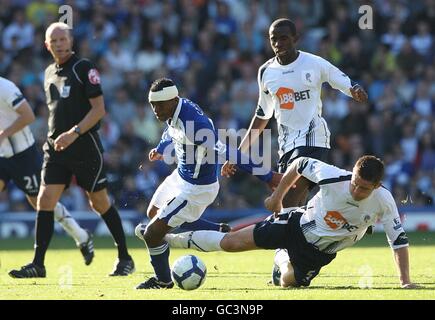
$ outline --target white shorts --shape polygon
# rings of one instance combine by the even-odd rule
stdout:
[[[150,204],[158,208],[158,212],[155,218],[165,220],[170,227],[177,227],[186,222],[193,222],[199,219],[207,207],[214,201],[218,194],[219,190],[219,182],[207,185],[194,185],[182,179],[179,175],[176,168],[162,183],[157,189],[152,198]]]

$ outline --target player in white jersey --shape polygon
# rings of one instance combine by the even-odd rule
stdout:
[[[278,172],[283,173],[291,162],[299,157],[304,156],[326,161],[328,152],[330,148],[330,134],[327,124],[322,116],[321,87],[324,82],[328,82],[332,87],[341,91],[359,102],[367,101],[367,95],[361,86],[353,83],[346,74],[321,57],[296,49],[295,44],[298,39],[294,23],[287,19],[278,19],[271,24],[269,31],[270,44],[276,56],[262,65],[258,71],[259,100],[256,112],[252,119],[249,129],[242,141],[240,146],[241,152],[247,152],[250,146],[258,137],[265,128],[271,118],[275,115],[279,136],[279,155]],[[284,199],[284,206],[289,208],[305,204],[309,188],[313,185],[306,179],[300,179],[296,187],[290,190]],[[227,163],[222,168],[222,175],[227,176],[232,175],[235,171],[235,167]]]
[[[166,236],[166,241],[173,247],[191,248],[203,251],[217,251],[238,252],[256,249],[283,249],[275,256],[276,274],[281,276],[274,283],[286,287],[308,286],[323,266],[329,264],[336,256],[337,252],[353,245],[363,237],[367,228],[379,219],[383,224],[389,244],[394,252],[394,260],[398,268],[401,286],[405,288],[415,288],[411,281],[409,271],[408,239],[402,226],[395,202],[390,192],[380,185],[384,172],[384,163],[373,156],[363,156],[357,161],[352,172],[345,171],[316,159],[301,157],[290,165],[275,191],[265,202],[266,207],[274,213],[266,220],[238,231],[227,234],[211,231],[198,231]],[[282,208],[282,201],[286,193],[302,176],[320,186],[320,190],[308,203],[306,207],[301,207],[290,211]]]
[[[10,180],[11,180],[25,193],[30,205],[36,209],[37,197],[40,184],[40,176],[42,164],[42,159],[36,147],[34,138],[28,125],[34,121],[35,117],[33,111],[17,86],[12,82],[0,76],[0,192],[4,190]],[[57,203],[54,213],[56,221],[58,221],[69,235],[73,237],[85,260],[85,264],[89,265],[94,257],[92,237],[90,233],[80,227],[67,210],[61,203]]]

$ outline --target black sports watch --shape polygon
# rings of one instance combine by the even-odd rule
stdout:
[[[79,137],[81,134],[81,130],[79,126],[75,125],[73,128],[73,131],[78,134]]]

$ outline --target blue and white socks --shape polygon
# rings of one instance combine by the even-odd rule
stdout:
[[[152,248],[148,247],[149,255],[150,253],[151,263],[155,272],[156,278],[161,282],[168,284],[172,282],[170,269],[169,262],[169,255],[170,251],[168,243],[165,242],[163,245],[156,247]]]

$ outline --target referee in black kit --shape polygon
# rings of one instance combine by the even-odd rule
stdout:
[[[10,272],[11,276],[22,278],[45,277],[44,258],[53,234],[54,221],[53,212],[55,206],[64,191],[68,186],[73,175],[77,178],[77,184],[85,190],[92,208],[101,215],[112,235],[118,250],[118,258],[111,276],[124,276],[134,272],[134,263],[127,250],[125,235],[117,209],[110,202],[107,191],[107,181],[103,161],[103,149],[97,131],[99,127],[99,122],[105,114],[105,109],[98,71],[93,63],[88,60],[77,57],[72,50],[73,40],[69,27],[66,23],[55,22],[47,28],[45,36],[45,45],[56,61],[45,69],[44,88],[49,109],[48,132],[48,138],[44,146],[44,160],[43,169],[41,174],[42,182],[37,201],[37,213],[35,243],[35,254],[33,262],[21,268]]]

